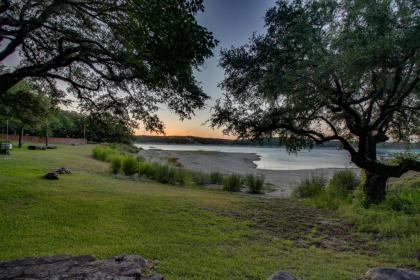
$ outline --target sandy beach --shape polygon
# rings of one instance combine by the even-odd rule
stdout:
[[[291,195],[293,190],[300,181],[313,175],[321,175],[329,177],[341,169],[337,168],[310,169],[296,170],[273,170],[257,169],[255,162],[260,159],[256,154],[250,153],[228,153],[212,151],[173,151],[154,149],[142,150],[138,154],[148,161],[163,163],[168,163],[168,159],[174,160],[187,169],[204,172],[212,172],[216,171],[227,174],[234,173],[243,175],[250,174],[254,174],[263,175],[266,182],[273,186],[274,191],[266,194],[267,196],[278,197],[287,197]]]

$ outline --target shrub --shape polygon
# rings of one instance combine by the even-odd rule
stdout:
[[[226,176],[223,181],[223,190],[229,191],[232,192],[239,192],[241,189],[241,178],[239,175],[231,174],[233,175]]]
[[[248,188],[248,192],[254,194],[261,194],[264,184],[264,177],[262,176],[256,176],[252,174],[250,174],[246,176],[246,184]]]
[[[138,172],[138,160],[130,156],[125,156],[122,160],[122,169],[125,175],[132,175]]]
[[[324,187],[326,183],[326,180],[324,176],[313,176],[311,177],[306,179],[301,182],[294,191],[293,194],[295,197],[306,198],[318,196],[320,194],[324,191]]]
[[[115,174],[119,173],[121,169],[122,165],[122,157],[120,156],[114,156],[111,160],[111,171]]]
[[[117,150],[111,147],[105,146],[98,146],[92,149],[92,154],[94,158],[99,160],[104,161],[110,162],[114,156],[120,155],[120,152]]]
[[[222,185],[223,183],[223,174],[222,174],[219,172],[211,172],[210,175],[210,183],[213,184]]]
[[[354,173],[353,171],[349,170],[344,170],[336,173],[334,175],[329,181],[326,190],[329,195],[340,198],[344,198],[348,196],[351,192],[355,190],[360,183],[360,181]]]
[[[420,159],[420,155],[408,152],[403,152],[401,153],[394,153],[391,158],[387,159],[385,162],[390,165],[397,165],[404,161],[405,160],[418,160]]]
[[[210,175],[200,172],[191,172],[192,180],[196,185],[202,186],[210,184]]]
[[[179,169],[175,169],[175,180],[176,184],[183,186],[188,185],[191,183],[192,179],[190,173],[184,169],[178,168]]]
[[[143,176],[148,178],[150,179],[154,179],[156,170],[156,165],[158,165],[154,163],[140,162],[139,165],[138,172],[139,176]]]

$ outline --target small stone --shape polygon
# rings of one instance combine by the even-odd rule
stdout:
[[[368,270],[364,277],[365,280],[420,280],[420,272],[416,271],[408,270],[404,269],[382,268],[375,268]]]
[[[47,173],[44,177],[45,179],[52,180],[58,180],[59,178],[57,173],[55,172],[51,172]]]
[[[62,167],[58,169],[55,171],[57,174],[72,174],[72,171],[71,170],[64,167]]]
[[[270,280],[298,280],[298,279],[294,277],[294,276],[287,272],[280,271],[272,275],[267,279]]]

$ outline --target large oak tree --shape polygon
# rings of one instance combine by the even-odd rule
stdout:
[[[365,193],[372,203],[384,200],[387,178],[398,177],[410,170],[420,171],[420,162],[410,159],[403,160],[397,165],[389,165],[377,160],[376,147],[380,142],[419,139],[420,115],[420,2],[411,0],[372,0],[366,1],[348,0],[295,1],[277,1],[276,6],[266,12],[265,21],[267,30],[266,34],[253,36],[247,45],[222,51],[221,66],[225,68],[226,76],[221,85],[225,92],[223,98],[217,102],[211,119],[213,126],[225,127],[225,133],[233,133],[242,138],[259,138],[279,136],[289,149],[296,150],[316,142],[338,141],[350,154],[352,162],[366,171]]]
[[[212,55],[212,48],[217,44],[211,33],[197,23],[195,14],[203,10],[202,0],[13,0],[0,0],[0,96],[7,94],[7,90],[20,81],[29,78],[50,89],[52,97],[58,99],[74,94],[82,101],[90,106],[97,101],[107,100],[108,105],[125,103],[124,107],[131,116],[144,122],[147,128],[153,130],[162,130],[162,125],[155,113],[160,103],[165,104],[182,118],[190,117],[195,109],[202,107],[207,96],[195,80],[193,74],[194,69],[203,63],[204,59]],[[4,63],[9,56],[18,54],[20,65],[9,67]],[[63,91],[63,84],[67,90]]]

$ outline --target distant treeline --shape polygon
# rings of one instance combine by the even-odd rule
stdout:
[[[281,142],[278,138],[266,139],[261,141],[243,140],[236,140],[217,138],[207,138],[192,136],[155,136],[142,135],[138,136],[135,136],[135,142],[139,143],[162,144],[184,144],[207,145],[232,145],[255,146],[281,146]],[[389,148],[402,149],[407,148],[408,144],[404,143],[384,143],[378,146],[378,148]],[[321,145],[315,145],[318,147],[334,147],[338,148],[342,145],[336,141],[332,141]],[[420,149],[420,143],[413,143],[415,144],[410,144],[410,148]]]

